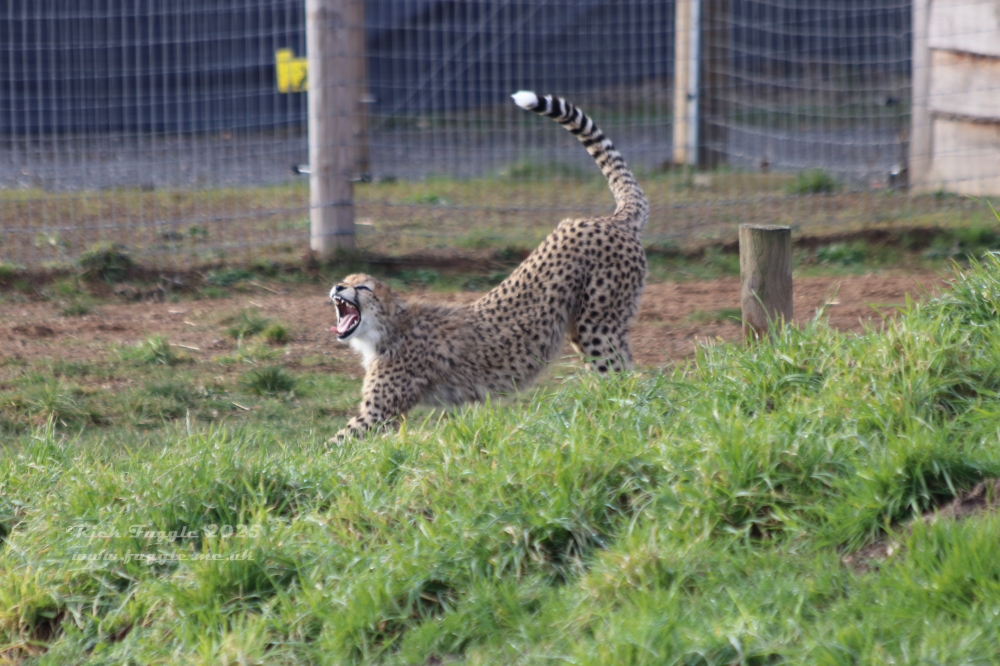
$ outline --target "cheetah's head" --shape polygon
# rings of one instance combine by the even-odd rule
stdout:
[[[396,297],[387,285],[371,276],[363,274],[351,274],[331,289],[330,297],[336,309],[338,323],[330,330],[337,334],[337,339],[342,342],[349,342],[354,346],[374,348],[388,331],[392,318],[405,308],[405,303]]]

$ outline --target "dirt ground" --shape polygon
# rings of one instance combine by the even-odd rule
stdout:
[[[323,286],[308,285],[242,293],[224,299],[171,302],[116,302],[97,305],[90,314],[70,317],[60,315],[58,306],[50,302],[4,303],[0,308],[0,357],[20,357],[30,361],[46,357],[77,361],[97,361],[113,352],[116,345],[138,342],[153,334],[160,334],[192,356],[207,360],[236,348],[235,341],[224,334],[225,320],[245,307],[259,309],[263,315],[288,327],[292,337],[282,356],[291,363],[316,355],[328,356],[338,370],[360,375],[362,370],[348,347],[337,343],[329,329],[335,320]],[[638,320],[633,329],[633,346],[638,366],[663,367],[691,355],[697,343],[739,339],[742,327],[734,320],[716,317],[722,308],[739,308],[739,281],[736,277],[701,281],[656,283],[647,285]],[[828,302],[828,321],[839,329],[860,330],[862,320],[878,318],[904,302],[907,293],[918,300],[935,291],[945,280],[938,274],[927,272],[904,275],[883,274],[796,278],[794,286],[795,321],[807,321],[815,316],[817,308]],[[481,295],[473,292],[433,293],[409,292],[406,297],[469,302]]]

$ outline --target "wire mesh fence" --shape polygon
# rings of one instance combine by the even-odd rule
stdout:
[[[364,113],[368,127],[351,141],[363,149],[364,159],[342,177],[353,180],[359,246],[382,253],[493,251],[534,245],[561,217],[608,212],[612,202],[588,156],[572,136],[512,106],[507,96],[520,88],[560,94],[583,106],[611,137],[639,176],[653,207],[647,243],[680,246],[734,236],[740,222],[782,222],[816,233],[869,225],[918,225],[974,219],[976,203],[946,195],[951,179],[989,183],[991,176],[942,171],[945,157],[961,158],[972,149],[959,142],[936,147],[944,156],[933,165],[925,136],[938,121],[966,117],[932,108],[945,95],[924,81],[934,63],[913,18],[933,9],[929,0],[701,0],[702,23],[694,38],[712,42],[699,59],[701,148],[721,156],[711,171],[675,165],[675,75],[692,63],[675,62],[678,42],[695,35],[676,26],[677,4],[666,0],[370,0],[363,5],[367,90],[350,113]],[[150,264],[187,265],[263,257],[279,260],[299,257],[309,246],[309,184],[293,167],[308,164],[305,0],[55,0],[45,3],[9,0],[0,15],[0,186],[0,259],[23,266],[69,261],[94,243],[119,242]],[[970,84],[988,108],[970,121],[991,135],[998,77],[986,73]],[[906,190],[913,153],[921,157],[922,194]],[[988,21],[964,25],[966,42],[1000,31]],[[960,13],[982,1],[933,0]],[[988,140],[975,145],[989,171]]]

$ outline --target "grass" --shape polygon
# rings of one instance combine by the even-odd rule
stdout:
[[[425,411],[408,420],[399,433],[330,448],[324,442],[343,424],[360,384],[322,368],[256,364],[244,377],[218,376],[218,359],[175,367],[117,361],[118,395],[85,384],[96,368],[64,367],[78,386],[23,365],[11,367],[0,407],[6,443],[0,454],[0,651],[22,663],[548,664],[856,664],[997,663],[1000,517],[987,511],[962,521],[912,522],[982,478],[1000,476],[996,439],[1000,394],[1000,259],[992,255],[969,268],[940,299],[907,304],[893,322],[848,336],[817,322],[786,330],[765,345],[702,347],[693,363],[664,374],[634,374],[606,380],[586,375],[507,401],[466,407],[444,417]],[[899,541],[893,553],[854,567],[842,557],[883,538]],[[255,394],[253,377],[295,380],[294,390]]]
[[[87,274],[99,277],[109,282],[121,281],[125,277],[129,269],[135,265],[135,261],[130,255],[128,249],[123,245],[116,243],[105,243],[96,245],[81,253],[77,261],[79,265]]]
[[[269,264],[300,264],[308,235],[308,186],[302,181],[269,186],[194,190],[112,190],[96,192],[52,192],[32,189],[0,191],[0,219],[20,220],[21,227],[39,232],[14,235],[5,242],[3,259],[66,266],[69,257],[80,256],[90,274],[112,282],[119,279],[136,263],[170,270],[206,267],[205,297],[216,297],[224,287],[247,282]],[[420,180],[399,179],[355,184],[358,247],[369,253],[392,256],[412,254],[451,256],[456,248],[479,259],[508,248],[533,248],[563,218],[607,214],[614,206],[606,185],[594,167],[527,162],[514,162],[492,176],[476,178],[431,177]],[[688,249],[735,238],[739,223],[790,224],[806,233],[817,234],[876,226],[891,228],[902,224],[951,228],[975,225],[983,206],[958,196],[911,195],[892,190],[859,190],[823,171],[760,173],[730,169],[711,172],[708,179],[694,179],[686,170],[651,170],[637,174],[653,208],[643,239],[652,246],[674,243]],[[105,239],[95,245],[89,229],[122,221],[153,219],[162,214],[187,223],[165,231],[152,225],[125,224],[114,230],[114,244]],[[53,225],[62,228],[55,239],[39,240]],[[260,263],[254,271],[238,267]],[[220,261],[234,266],[218,269]]]
[[[255,277],[254,271],[243,267],[227,267],[219,270],[210,272],[205,281],[206,285],[218,287],[227,287]]]
[[[686,317],[687,321],[698,323],[728,322],[739,323],[742,321],[742,311],[740,307],[725,307],[714,311],[708,311],[701,309],[697,309],[693,311]]]
[[[86,315],[91,313],[93,309],[91,305],[84,300],[78,300],[74,299],[62,306],[59,311],[61,315],[69,317]]]
[[[287,328],[283,325],[274,321],[268,325],[261,333],[262,337],[272,344],[279,345],[287,343],[290,339],[290,334]]]
[[[844,266],[848,266],[865,263],[868,248],[862,243],[836,243],[817,249],[815,256],[817,262],[824,264],[834,264]]]
[[[122,359],[135,365],[154,365],[171,366],[181,362],[181,358],[176,354],[165,337],[158,335],[152,335],[145,340],[131,346],[126,346],[120,349],[120,355]]]
[[[250,391],[259,395],[272,396],[291,392],[295,387],[295,378],[286,372],[281,366],[273,365],[254,369],[248,372],[244,378],[244,383]]]
[[[254,337],[266,331],[272,324],[268,318],[262,316],[252,309],[244,309],[234,316],[227,319],[228,327],[224,330],[228,335],[234,338],[241,339]]]
[[[820,169],[812,169],[799,172],[794,179],[787,184],[786,189],[787,193],[792,194],[805,194],[832,193],[838,191],[841,187],[840,183],[831,175]]]

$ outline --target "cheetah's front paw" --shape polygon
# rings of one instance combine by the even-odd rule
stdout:
[[[354,434],[349,428],[344,428],[340,430],[332,437],[327,440],[327,445],[341,445],[354,436]]]

